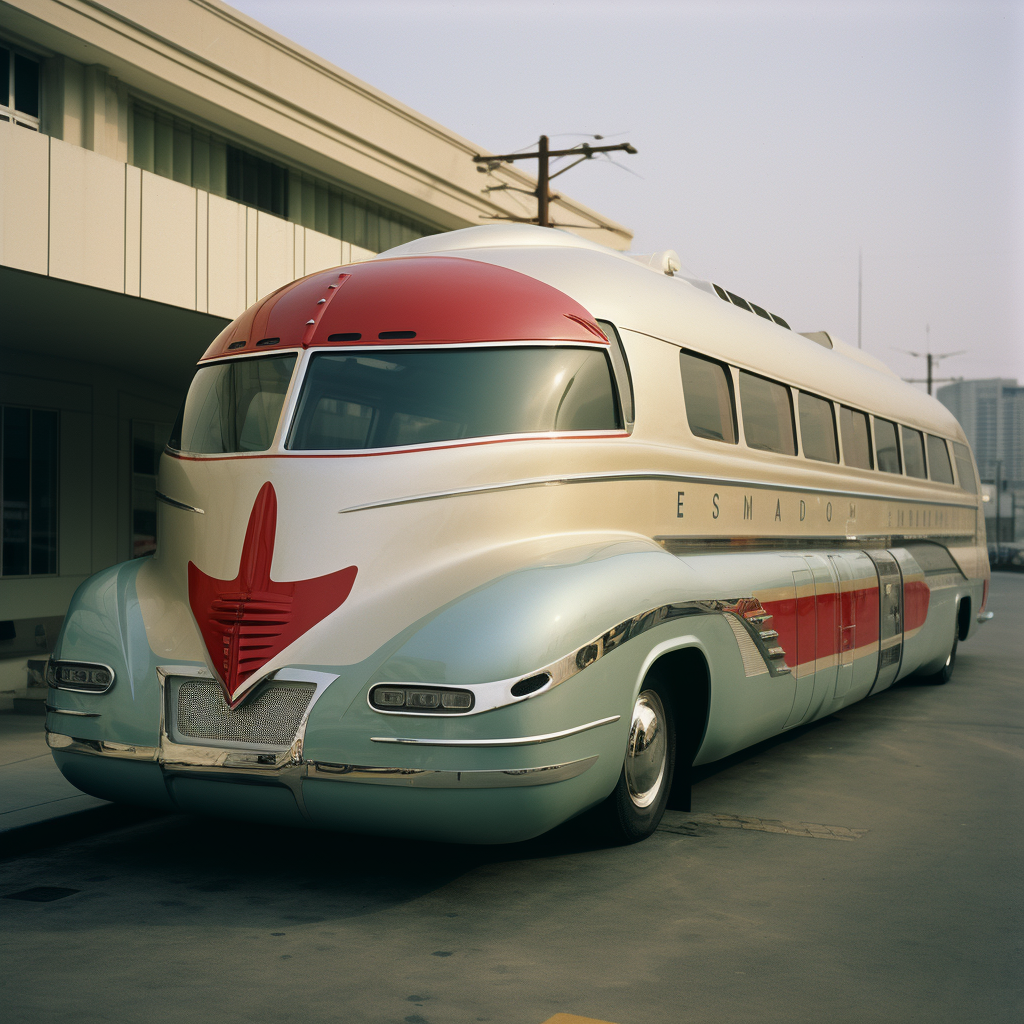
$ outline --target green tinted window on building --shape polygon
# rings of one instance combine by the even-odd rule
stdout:
[[[136,99],[132,106],[130,152],[130,163],[147,171],[272,214],[371,251],[380,252],[436,231],[430,226],[322,180],[232,144],[210,132]]]

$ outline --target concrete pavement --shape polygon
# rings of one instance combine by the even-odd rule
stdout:
[[[996,574],[989,605],[998,617],[960,650],[956,674],[946,687],[908,683],[702,771],[694,788],[694,813],[670,812],[653,838],[630,848],[594,848],[566,827],[531,843],[491,848],[451,847],[170,816],[7,861],[0,870],[0,953],[5,964],[5,1016],[12,1022],[180,1021],[355,1022],[540,1024],[560,1013],[618,1024],[790,1024],[812,1020],[840,1024],[1014,1024],[1024,1016],[1021,973],[1024,752],[1024,575]]]

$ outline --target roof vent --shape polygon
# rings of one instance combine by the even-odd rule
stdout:
[[[816,332],[801,332],[801,336],[809,339],[825,348],[829,349],[833,349],[833,342],[828,332],[822,331]]]

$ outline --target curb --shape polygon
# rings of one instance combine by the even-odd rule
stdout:
[[[75,841],[109,831],[141,823],[163,816],[165,812],[126,805],[110,804],[82,810],[0,832],[0,859],[15,857],[41,848]]]

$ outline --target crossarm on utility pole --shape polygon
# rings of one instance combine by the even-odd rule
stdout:
[[[549,208],[553,197],[548,186],[551,179],[598,153],[621,151],[634,155],[638,152],[629,142],[605,146],[592,146],[587,143],[563,150],[550,150],[548,136],[541,135],[537,152],[507,154],[486,156],[477,154],[473,158],[474,162],[482,166],[477,167],[479,171],[494,170],[502,163],[509,163],[525,159],[538,159],[538,184],[534,193],[538,200],[537,224],[544,227],[551,227]],[[576,155],[581,157],[575,163],[551,175],[549,171],[549,162],[552,157]],[[490,219],[526,220],[527,219],[493,214]]]

